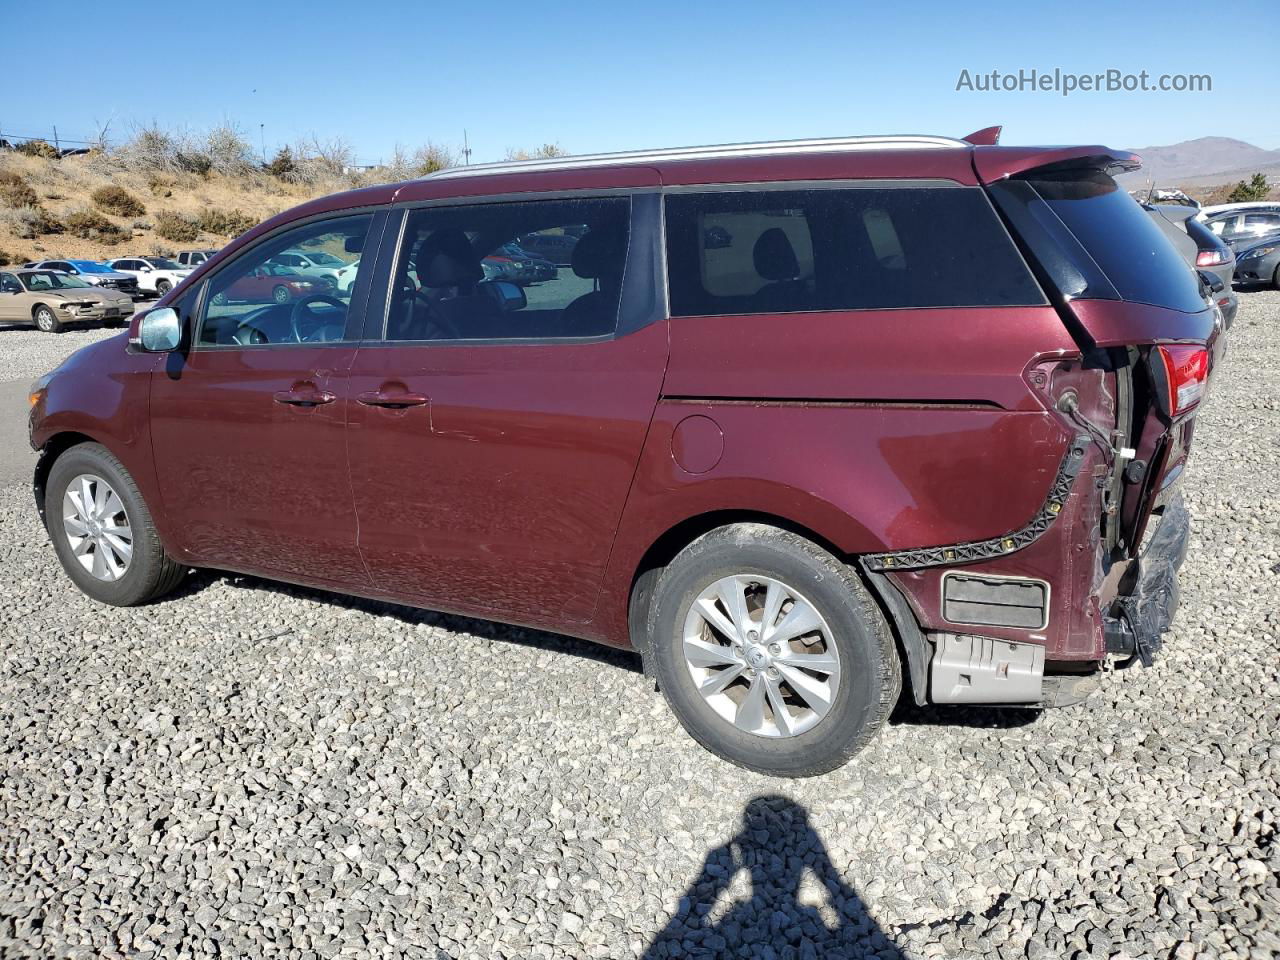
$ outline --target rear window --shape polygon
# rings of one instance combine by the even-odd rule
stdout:
[[[684,316],[873,309],[1044,304],[1045,299],[981,189],[943,187],[864,187],[797,190],[729,190],[674,194],[665,200],[671,315]]]
[[[1030,180],[1035,192],[1077,240],[1122,299],[1189,312],[1201,311],[1205,306],[1196,277],[1171,242],[1145,212],[1110,176],[1100,171],[1073,172]]]

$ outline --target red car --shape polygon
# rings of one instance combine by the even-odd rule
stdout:
[[[215,291],[210,299],[219,305],[230,302],[264,303],[268,302],[287,303],[317,293],[334,290],[334,285],[316,277],[299,275],[287,267],[276,264],[262,264]]]
[[[191,566],[222,569],[547,629],[637,651],[688,732],[721,757],[773,775],[814,775],[846,762],[883,724],[902,691],[919,703],[1074,704],[1098,684],[1106,660],[1149,663],[1172,619],[1189,522],[1178,493],[1220,337],[1220,316],[1174,248],[1110,175],[1139,166],[1137,156],[1103,147],[1001,147],[987,130],[968,138],[886,137],[701,148],[463,168],[315,200],[252,229],[212,259],[120,336],[85,347],[33,387],[30,432],[40,456],[35,489],[57,556],[80,589],[106,604],[142,604],[174,588]],[[300,246],[343,249],[361,258],[349,301],[290,288],[288,302],[231,308],[219,296],[259,290],[262,267],[277,252]],[[573,230],[572,268],[529,291],[485,276],[481,258],[511,237]]]

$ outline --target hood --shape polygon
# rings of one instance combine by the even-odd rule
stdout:
[[[1241,259],[1244,255],[1257,248],[1280,245],[1280,231],[1260,238],[1240,239],[1232,246],[1237,260]]]

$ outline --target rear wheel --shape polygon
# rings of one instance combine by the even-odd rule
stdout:
[[[797,534],[759,524],[738,524],[711,531],[682,551],[664,571],[656,586],[649,617],[649,652],[661,689],[686,730],[709,750],[736,764],[770,775],[796,777],[823,774],[845,763],[867,743],[885,721],[900,692],[901,674],[892,636],[882,615],[851,567]]]
[[[34,311],[33,318],[35,325],[40,331],[48,333],[59,333],[62,329],[62,325],[50,307],[42,305]]]
[[[173,590],[182,579],[186,570],[165,554],[149,512],[131,476],[111,453],[99,444],[87,443],[70,448],[58,458],[50,470],[45,493],[45,522],[60,561],[71,580],[90,598],[113,605],[128,606],[145,603]]]

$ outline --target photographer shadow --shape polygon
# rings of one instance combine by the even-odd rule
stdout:
[[[766,960],[854,960],[858,958],[898,959],[904,956],[875,923],[856,891],[841,878],[802,806],[784,796],[770,795],[753,798],[744,809],[740,831],[725,844],[708,852],[699,875],[681,899],[677,911],[643,954],[644,960],[673,957],[688,958],[760,958]]]

